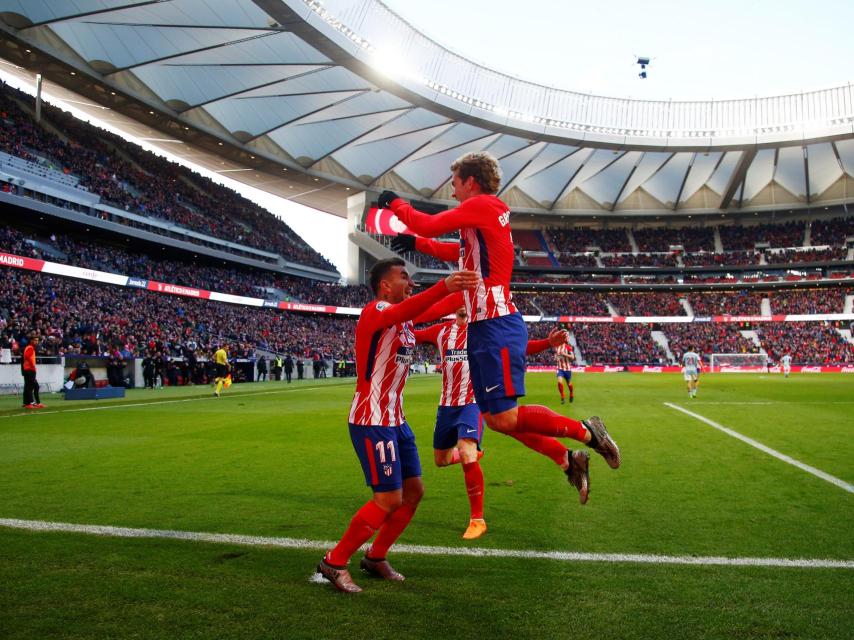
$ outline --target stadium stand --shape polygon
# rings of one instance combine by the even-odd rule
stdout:
[[[830,365],[854,363],[854,344],[846,340],[831,323],[788,322],[763,324],[757,332],[763,348],[773,362],[778,363],[781,357],[787,353],[791,355],[794,364],[821,365]]]
[[[42,122],[37,124],[32,115],[33,98],[2,83],[0,87],[0,150],[33,165],[41,166],[50,176],[58,174],[70,176],[68,183],[57,182],[98,196],[101,202],[154,219],[166,220],[191,230],[252,247],[274,251],[294,262],[334,271],[331,264],[310,247],[281,220],[238,194],[177,164],[169,162],[115,135],[80,121],[68,113],[46,104],[42,108]],[[128,223],[129,219],[118,216],[115,221]]]

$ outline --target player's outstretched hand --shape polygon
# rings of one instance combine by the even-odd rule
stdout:
[[[391,242],[391,249],[398,254],[415,251],[416,238],[414,235],[406,234],[399,234],[393,238]]]
[[[474,289],[478,282],[479,278],[477,272],[473,271],[459,271],[453,273],[445,278],[445,282],[449,292],[454,292],[462,290],[469,290]]]
[[[384,190],[380,195],[378,199],[378,204],[379,208],[384,209],[389,209],[391,202],[400,197],[395,193],[388,190]]]
[[[569,335],[567,331],[563,329],[553,329],[548,336],[549,342],[552,348],[555,348],[563,344],[567,344],[569,341]]]

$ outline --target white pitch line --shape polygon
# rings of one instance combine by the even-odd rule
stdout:
[[[148,402],[128,403],[121,403],[91,407],[73,408],[43,411],[43,410],[22,412],[14,414],[2,415],[0,418],[10,418],[34,415],[49,415],[61,413],[81,412],[139,407],[156,406],[168,404],[203,401],[220,401],[237,398],[242,398],[289,393],[299,391],[308,391],[343,386],[347,386],[346,382],[312,387],[298,387],[274,391],[248,392],[224,395],[218,398],[209,396],[167,400],[157,400]]]
[[[650,554],[612,553],[593,553],[434,546],[418,545],[395,545],[395,552],[419,555],[539,559],[566,562],[592,562],[716,566],[743,566],[766,567],[854,569],[854,560],[704,556],[673,556]],[[154,538],[246,546],[256,546],[325,551],[334,546],[336,542],[301,539],[138,528],[133,528],[13,519],[0,519],[0,527],[4,527],[39,532],[61,532],[125,538]]]
[[[838,478],[816,468],[801,462],[787,455],[782,453],[707,418],[675,404],[665,402],[664,405],[679,411],[752,446],[782,461],[794,466],[834,485],[850,493],[854,493],[854,486]]]

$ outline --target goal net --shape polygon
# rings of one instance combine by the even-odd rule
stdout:
[[[767,355],[763,353],[716,353],[710,355],[710,370],[713,372],[735,372],[766,371],[768,362]]]

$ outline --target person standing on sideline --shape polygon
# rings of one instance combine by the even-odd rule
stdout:
[[[216,368],[215,379],[216,388],[214,393],[215,397],[219,397],[223,386],[229,373],[228,355],[226,349],[226,345],[222,344],[214,354],[215,368]]]
[[[443,250],[441,258],[447,260],[459,259],[461,268],[475,270],[479,278],[476,289],[465,292],[464,299],[469,320],[468,337],[468,356],[475,398],[487,425],[492,429],[510,436],[559,464],[570,482],[578,488],[581,504],[586,502],[589,488],[587,451],[580,450],[573,453],[555,438],[572,438],[587,445],[602,456],[611,468],[619,468],[621,461],[619,448],[597,415],[580,422],[559,414],[544,406],[536,405],[518,406],[518,398],[525,395],[524,376],[526,365],[527,328],[512,299],[510,283],[515,257],[508,206],[494,195],[498,192],[501,176],[498,161],[488,153],[468,153],[451,164],[453,195],[460,203],[459,207],[433,215],[421,213],[391,191],[383,191],[378,198],[378,207],[392,210],[398,218],[414,232],[430,238],[454,231],[460,231],[461,241],[436,243]],[[427,238],[412,238],[415,250],[422,250],[420,244]],[[572,481],[574,477],[583,479],[578,485]]]
[[[267,381],[268,368],[267,367],[267,360],[265,356],[261,355],[257,362],[258,381]]]
[[[298,380],[304,380],[304,364],[302,356],[297,356],[296,361],[296,368]]]
[[[287,354],[284,361],[284,370],[287,382],[289,385],[292,381],[292,376],[294,368],[294,363],[293,359],[290,354]]]
[[[41,409],[45,407],[40,401],[40,397],[39,392],[40,386],[37,380],[36,353],[36,348],[39,343],[39,334],[32,333],[29,337],[29,341],[24,350],[21,365],[21,371],[24,379],[23,404],[23,409]]]
[[[359,547],[378,533],[359,566],[369,574],[386,580],[403,581],[404,576],[392,568],[386,558],[387,552],[409,524],[423,495],[420,461],[414,435],[404,417],[402,392],[410,368],[415,342],[412,320],[450,293],[473,287],[477,276],[471,271],[455,272],[418,295],[412,296],[413,283],[401,258],[378,261],[371,269],[369,280],[375,299],[364,307],[356,326],[355,344],[357,367],[357,384],[348,419],[351,441],[362,466],[366,483],[373,490],[373,497],[357,511],[340,541],[320,561],[316,570],[340,591],[351,593],[362,591],[347,571],[349,560]]]

